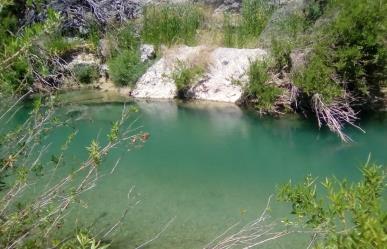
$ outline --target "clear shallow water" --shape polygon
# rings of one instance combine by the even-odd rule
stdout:
[[[143,242],[153,237],[172,217],[176,217],[174,221],[162,235],[147,248],[201,248],[231,225],[240,220],[247,221],[260,214],[266,204],[268,196],[275,192],[276,185],[292,180],[300,180],[309,173],[321,177],[334,175],[351,179],[359,179],[358,167],[362,165],[371,152],[373,160],[381,164],[387,164],[387,117],[365,120],[361,125],[368,133],[364,134],[357,131],[349,131],[355,142],[351,144],[342,144],[336,136],[327,131],[318,131],[313,124],[293,117],[280,119],[260,118],[249,112],[245,112],[232,105],[198,103],[198,104],[177,104],[173,102],[136,102],[139,109],[137,125],[152,135],[144,147],[129,152],[122,148],[112,154],[112,158],[121,157],[120,163],[113,174],[105,176],[96,188],[83,197],[90,205],[85,209],[76,209],[68,219],[76,219],[81,223],[89,223],[100,217],[97,224],[104,225],[113,224],[121,215],[127,204],[127,192],[134,185],[137,198],[142,202],[131,210],[115,238],[113,248],[134,248]],[[77,113],[77,120],[71,124],[80,131],[69,152],[71,156],[77,157],[85,154],[85,148],[89,141],[110,128],[111,122],[119,118],[122,108],[121,104],[102,104],[98,105],[76,105],[64,107],[63,112],[68,114]],[[294,238],[267,244],[265,248],[303,248],[302,239]],[[66,139],[70,130],[60,129],[49,140],[54,144],[59,144]],[[279,218],[286,214],[287,207],[273,202],[273,216]],[[115,161],[109,160],[105,163],[105,172],[109,173]]]

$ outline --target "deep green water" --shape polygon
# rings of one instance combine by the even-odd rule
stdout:
[[[358,168],[365,162],[370,152],[373,160],[381,164],[387,164],[387,118],[383,116],[378,118],[368,118],[360,124],[368,133],[363,134],[355,130],[348,131],[355,141],[351,144],[342,144],[336,136],[325,130],[318,131],[314,124],[295,117],[289,117],[281,119],[261,118],[252,113],[244,111],[232,105],[200,103],[194,104],[178,104],[174,102],[148,102],[142,101],[135,104],[140,110],[132,118],[139,118],[135,126],[151,134],[150,138],[144,147],[128,151],[122,147],[113,153],[110,159],[105,162],[103,172],[107,173],[94,190],[84,195],[84,200],[89,203],[88,207],[76,209],[68,219],[87,224],[100,217],[97,221],[98,226],[113,224],[121,215],[127,204],[127,194],[130,187],[135,186],[135,194],[140,203],[131,210],[115,237],[113,248],[134,248],[156,234],[171,218],[176,217],[174,221],[162,235],[147,248],[201,248],[229,226],[240,220],[245,222],[260,214],[265,205],[270,194],[275,192],[276,185],[292,180],[300,180],[309,173],[321,177],[334,175],[355,180],[360,178]],[[83,158],[85,154],[85,148],[90,140],[105,133],[109,128],[112,122],[120,117],[123,104],[105,104],[89,105],[78,104],[63,107],[63,115],[74,115],[76,120],[71,123],[79,132],[69,152],[70,156]],[[306,248],[301,238],[290,238],[267,244],[265,248]],[[56,130],[49,140],[53,145],[62,143],[70,132],[68,128]],[[273,201],[273,217],[278,219],[284,216],[289,208]],[[121,157],[120,163],[113,173],[109,173],[116,157]]]

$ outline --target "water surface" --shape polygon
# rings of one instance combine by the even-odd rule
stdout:
[[[303,176],[310,174],[322,177],[334,175],[355,180],[359,178],[358,168],[366,161],[371,152],[373,160],[381,164],[387,164],[387,120],[385,116],[365,120],[361,125],[368,133],[363,134],[355,130],[348,130],[355,142],[350,144],[344,144],[333,134],[326,130],[319,131],[314,124],[293,116],[281,119],[261,118],[250,112],[244,111],[233,105],[204,103],[186,104],[164,101],[140,101],[135,103],[139,110],[132,118],[140,118],[135,125],[152,135],[144,147],[128,151],[122,148],[112,153],[112,158],[121,157],[120,163],[114,172],[104,177],[96,188],[83,197],[89,204],[86,209],[76,209],[68,219],[76,219],[81,223],[89,223],[98,217],[97,224],[101,226],[112,224],[119,218],[128,203],[127,196],[128,190],[134,185],[136,198],[141,202],[131,210],[116,236],[113,248],[134,248],[156,234],[172,217],[176,217],[174,221],[158,240],[146,248],[201,248],[229,226],[240,220],[245,222],[260,214],[265,205],[270,194],[275,192],[276,185],[292,180],[302,180]],[[72,124],[79,132],[69,152],[71,156],[82,157],[90,140],[105,133],[109,128],[112,122],[120,117],[123,105],[118,103],[89,105],[79,104],[63,107],[63,114],[70,115],[76,114],[76,120]],[[265,248],[301,248],[299,240],[287,239],[268,244]],[[69,129],[62,129],[55,132],[50,141],[54,144],[60,144],[69,133]],[[286,214],[287,207],[273,202],[273,217],[280,218]],[[114,164],[114,160],[107,160],[103,172],[108,173]]]

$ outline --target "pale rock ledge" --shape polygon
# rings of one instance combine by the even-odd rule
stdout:
[[[243,85],[247,80],[247,71],[251,62],[255,60],[264,60],[268,55],[266,51],[261,49],[210,48],[202,46],[194,47],[181,46],[183,47],[173,48],[165,51],[163,57],[147,70],[147,71],[138,81],[135,88],[132,92],[132,97],[143,98],[170,99],[176,97],[177,91],[175,84],[171,76],[179,61],[183,62],[194,61],[201,61],[208,64],[206,73],[189,89],[187,94],[189,98],[196,99],[236,103],[241,98],[243,91]]]

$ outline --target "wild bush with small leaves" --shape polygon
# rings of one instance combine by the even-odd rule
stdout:
[[[254,107],[262,112],[271,112],[275,106],[275,102],[283,91],[276,86],[269,83],[268,81],[270,78],[269,72],[270,68],[267,62],[256,61],[251,63],[248,73],[249,80],[245,90],[245,98],[254,103]]]
[[[180,61],[179,61],[177,66],[172,74],[172,78],[174,81],[176,85],[178,92],[178,96],[182,98],[184,98],[186,92],[189,88],[194,82],[197,79],[204,73],[204,69],[202,66],[196,65],[188,65]]]
[[[314,234],[315,239],[313,244],[314,248],[350,249],[357,248],[365,248],[384,249],[387,243],[387,211],[383,202],[383,197],[386,193],[387,177],[385,167],[367,163],[361,170],[363,179],[356,183],[351,183],[346,180],[339,180],[336,178],[326,178],[318,184],[318,179],[311,176],[307,176],[304,182],[299,184],[294,184],[290,182],[281,186],[278,191],[278,199],[291,204],[292,208],[291,214],[295,216],[295,222],[305,228],[311,228]]]
[[[94,81],[98,79],[99,75],[99,71],[97,66],[96,65],[88,64],[77,64],[79,65],[75,65],[73,69],[73,72],[75,76],[80,83],[87,84],[93,83]]]

